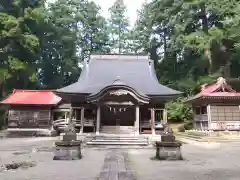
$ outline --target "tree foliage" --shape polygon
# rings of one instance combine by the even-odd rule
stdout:
[[[134,27],[134,33],[137,35],[135,49],[144,52],[149,52],[152,58],[156,61],[155,65],[160,82],[176,89],[183,91],[185,96],[193,95],[199,91],[199,86],[203,83],[208,83],[214,80],[219,76],[223,76],[226,78],[232,78],[239,77],[237,70],[240,66],[239,59],[239,35],[238,30],[240,26],[239,22],[240,4],[237,0],[230,1],[208,0],[154,0],[145,3],[139,11],[139,18]],[[177,100],[171,105],[169,117],[179,119],[180,115],[185,116],[183,109],[186,106]],[[179,109],[175,112],[174,109]],[[185,117],[180,118],[185,120]]]
[[[107,53],[111,52],[128,53],[148,53],[154,61],[158,78],[161,83],[184,92],[184,96],[188,96],[198,92],[200,84],[210,82],[220,75],[229,78],[239,78],[240,58],[240,3],[236,0],[154,0],[143,3],[142,7],[138,10],[138,17],[134,27],[130,27],[126,13],[127,9],[123,0],[116,0],[109,10],[111,16],[107,19],[101,15],[101,8],[92,1],[88,0],[56,0],[51,2],[43,0],[1,0],[0,5],[0,98],[5,97],[13,88],[28,89],[56,89],[67,85],[76,81],[81,71],[81,63],[88,58],[91,53]],[[169,117],[183,120],[189,117],[187,111],[181,101],[176,101],[169,105]]]
[[[110,34],[110,41],[111,49],[112,51],[116,51],[119,53],[126,53],[130,50],[128,50],[129,36],[129,21],[127,16],[126,18],[126,12],[127,10],[123,0],[116,0],[109,10],[110,14],[110,18],[108,21],[109,25],[108,29]]]
[[[171,122],[171,120],[177,122],[187,122],[193,118],[193,115],[191,107],[188,105],[184,104],[184,98],[178,98],[178,99],[172,102],[170,102],[167,104],[168,118]]]

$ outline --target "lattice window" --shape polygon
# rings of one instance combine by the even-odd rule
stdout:
[[[9,110],[9,115],[8,113],[9,120],[19,120],[19,111],[11,110]]]
[[[240,121],[240,111],[238,106],[211,106],[211,113],[212,121]]]
[[[164,110],[162,109],[156,109],[155,112],[155,122],[162,122],[163,120],[163,114]]]
[[[205,106],[197,106],[195,109],[195,114],[198,115],[207,114],[207,107]]]
[[[34,113],[36,112],[30,111],[19,111],[19,119],[22,120],[29,120],[34,119]]]
[[[50,111],[48,110],[44,110],[34,113],[36,114],[36,118],[35,116],[36,120],[41,120],[39,121],[44,120],[49,120],[50,118]]]

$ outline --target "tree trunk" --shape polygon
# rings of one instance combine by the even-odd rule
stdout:
[[[118,36],[118,42],[119,46],[118,49],[118,53],[121,54],[121,41],[120,43],[121,39],[120,41],[121,37],[121,31],[120,33],[121,29],[120,23],[119,21],[119,25]]]
[[[167,36],[167,31],[166,33],[167,29],[165,27],[163,36],[164,50],[164,59],[166,59],[167,55],[167,38],[166,40]]]
[[[202,21],[202,29],[206,35],[210,34],[208,32],[209,29],[208,24],[208,19],[206,9],[205,3],[201,3],[200,6],[200,18]],[[209,64],[209,73],[213,72],[212,71],[212,56],[210,48],[210,46],[208,47],[206,47],[204,51],[204,55],[208,58]]]

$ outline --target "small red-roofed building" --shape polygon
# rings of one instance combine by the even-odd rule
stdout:
[[[63,99],[56,95],[50,90],[24,90],[14,89],[12,93],[4,100],[0,102],[0,104],[8,105],[8,131],[16,131],[20,129],[22,130],[29,131],[51,131],[53,122],[53,108],[57,106],[61,101]]]
[[[237,92],[228,84],[224,78],[219,77],[216,82],[209,84],[205,84],[201,86],[201,92],[194,96],[188,99],[187,102],[191,104],[193,108],[194,116],[194,123],[195,129],[206,130],[240,130],[240,92]]]

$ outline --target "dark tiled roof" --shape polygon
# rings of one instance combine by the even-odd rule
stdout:
[[[112,84],[118,82],[118,83],[123,82],[138,91],[147,95],[158,95],[163,96],[180,94],[181,92],[172,89],[162,85],[158,82],[152,60],[149,60],[147,56],[139,56],[117,55],[96,55],[91,57],[88,63],[86,62],[78,82],[68,86],[61,89],[56,90],[57,92],[70,93],[95,93]]]
[[[70,109],[71,108],[71,104],[67,103],[63,103],[65,104],[61,104],[56,107],[56,109]]]

